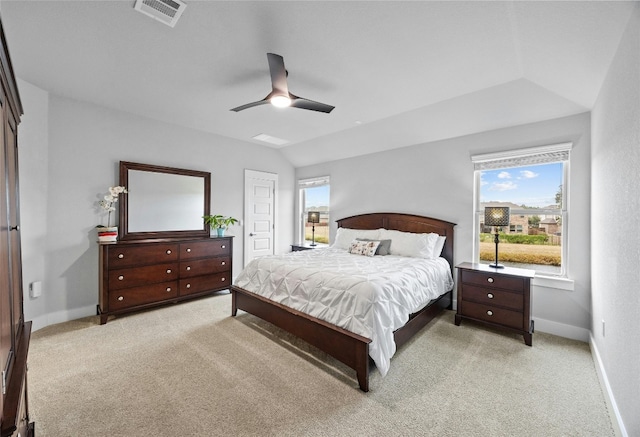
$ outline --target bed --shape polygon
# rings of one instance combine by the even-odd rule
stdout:
[[[306,313],[311,311],[297,309],[259,294],[255,284],[256,278],[249,279],[252,261],[243,271],[231,287],[232,299],[232,316],[236,316],[239,309],[252,314],[298,337],[337,359],[355,371],[360,389],[366,393],[369,389],[369,374],[370,358],[370,351],[382,349],[377,343],[383,344],[386,340],[376,339],[375,336],[358,334],[359,329],[348,329],[326,321],[332,319],[324,315],[317,317]],[[451,309],[453,284],[452,277],[453,270],[454,224],[446,221],[415,215],[395,213],[371,213],[345,218],[337,221],[339,232],[355,229],[372,231],[383,228],[391,232],[398,231],[420,234],[434,233],[445,237],[440,257],[433,262],[444,264],[449,279],[437,287],[441,289],[427,304],[423,302],[417,311],[408,315],[399,327],[390,333],[393,350],[391,355],[444,309]],[[301,268],[302,260],[284,256],[280,257],[268,257],[257,262],[280,262],[279,268],[287,267],[287,257],[292,263],[297,262],[298,266],[291,266],[295,270]],[[321,248],[312,251],[296,252],[296,256],[312,256],[304,252],[313,252],[314,258],[322,258]],[[324,258],[334,257],[332,253],[326,253]],[[318,275],[324,275],[328,272],[318,271]],[[350,256],[359,261],[362,257]],[[374,258],[398,258],[398,257],[375,257]],[[346,276],[347,281],[353,280]]]

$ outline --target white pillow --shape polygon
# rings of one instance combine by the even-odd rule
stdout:
[[[340,227],[337,230],[336,236],[333,245],[330,247],[341,249],[348,250],[350,246],[352,241],[358,238],[368,239],[373,240],[379,240],[380,229],[370,230],[365,230],[345,228]]]
[[[360,240],[354,240],[350,245],[349,250],[348,248],[349,253],[371,257],[375,255],[377,249],[381,241],[373,240],[366,241]]]
[[[438,235],[436,244],[435,244],[433,252],[433,257],[436,258],[440,257],[442,253],[444,246],[446,238],[445,236],[440,236]]]
[[[392,239],[390,250],[391,255],[395,255],[411,257],[426,258],[433,258],[438,235],[434,233],[424,234],[419,234],[394,230],[380,229],[380,239]]]

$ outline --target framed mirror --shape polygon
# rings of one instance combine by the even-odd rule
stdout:
[[[122,196],[119,212],[120,240],[139,240],[143,239],[209,237],[210,230],[201,217],[210,213],[211,174],[207,172],[120,161],[120,185],[126,187],[128,194]]]

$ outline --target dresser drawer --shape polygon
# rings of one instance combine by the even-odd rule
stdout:
[[[217,258],[188,261],[184,261],[180,262],[180,278],[184,278],[210,274],[229,271],[230,259],[229,257],[217,257]]]
[[[521,293],[510,292],[497,289],[486,288],[467,284],[463,284],[463,299],[466,301],[470,301],[491,306],[498,306],[517,311],[522,311],[524,307],[524,295]]]
[[[119,290],[109,292],[109,305],[111,311],[123,309],[149,303],[153,303],[162,300],[174,298],[178,296],[178,281],[172,281]]]
[[[178,277],[178,263],[170,263],[168,264],[162,264],[138,267],[114,270],[109,271],[109,290],[115,290],[138,286],[151,283],[155,283],[176,280]]]
[[[468,271],[464,270],[461,272],[462,282],[465,283],[475,284],[492,288],[501,288],[516,292],[524,292],[525,282],[523,278],[506,276],[498,274],[494,274],[482,272]]]
[[[179,291],[180,295],[185,295],[218,289],[223,289],[231,285],[231,281],[230,272],[224,272],[215,274],[184,279],[179,280]]]
[[[206,241],[197,241],[186,243],[180,243],[180,260],[186,260],[206,257],[230,255],[231,252],[230,241],[226,239],[213,239]]]
[[[117,269],[136,265],[153,264],[171,262],[178,260],[178,244],[167,243],[165,244],[160,244],[133,246],[119,245],[110,246],[108,255],[109,269]]]
[[[479,304],[471,302],[463,301],[461,304],[461,314],[471,318],[521,330],[529,328],[525,326],[522,312],[513,311],[496,307],[495,306]]]

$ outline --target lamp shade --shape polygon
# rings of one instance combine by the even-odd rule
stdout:
[[[510,207],[486,207],[485,210],[484,226],[495,226],[500,227],[509,225],[510,211]]]
[[[319,212],[311,211],[309,212],[308,213],[308,223],[319,223],[320,221],[320,214]]]

